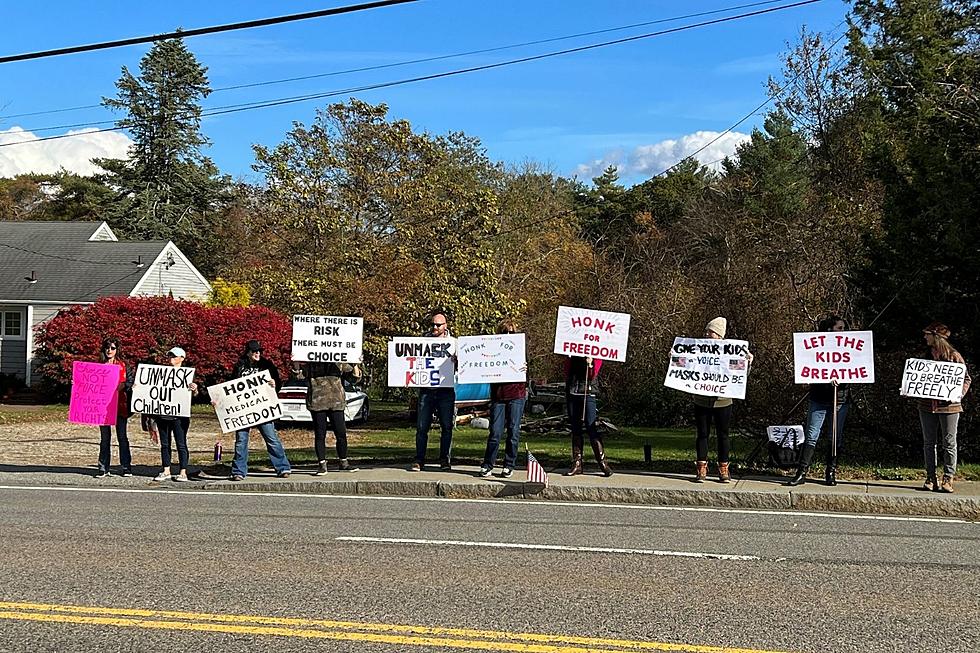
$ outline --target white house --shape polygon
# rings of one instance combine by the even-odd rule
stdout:
[[[31,386],[34,327],[56,315],[59,310],[74,305],[87,305],[104,296],[135,296],[170,295],[179,299],[204,299],[210,290],[210,284],[171,241],[119,241],[106,222],[18,222],[0,221],[0,373],[17,375]]]

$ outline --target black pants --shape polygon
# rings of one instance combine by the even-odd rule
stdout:
[[[116,435],[118,443],[120,464],[124,472],[131,472],[131,452],[127,432],[128,417],[124,409],[120,408],[118,414],[116,426]],[[100,426],[100,448],[98,464],[100,472],[109,472],[111,458],[111,444],[112,426]]]
[[[695,405],[694,410],[697,433],[696,443],[697,461],[708,461],[708,440],[712,419],[714,422],[717,440],[718,454],[717,462],[729,463],[730,453],[730,445],[729,428],[733,405],[710,408]]]
[[[319,462],[327,459],[326,444],[326,434],[329,422],[336,439],[338,458],[346,459],[348,455],[348,447],[345,414],[343,410],[334,411],[310,411],[313,418],[316,454]]]

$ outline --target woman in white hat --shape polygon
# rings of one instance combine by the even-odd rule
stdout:
[[[187,436],[190,421],[190,417],[164,416],[153,416],[158,429],[160,439],[162,466],[162,471],[153,479],[158,482],[169,480],[180,482],[188,481],[189,450],[187,442]],[[181,347],[172,347],[167,354],[169,362],[173,367],[181,367],[187,354]],[[178,457],[179,469],[177,475],[172,476],[172,453],[171,444],[172,440],[176,442]],[[193,395],[197,395],[198,391],[197,384],[192,382],[188,387]]]
[[[712,422],[714,423],[717,442],[718,466],[718,480],[723,483],[730,483],[730,443],[729,428],[732,412],[732,398],[693,395],[696,430],[696,473],[695,482],[700,483],[706,481],[708,466],[708,443]],[[706,324],[703,338],[724,339],[727,331],[727,318],[717,316]],[[752,357],[750,352],[746,358],[751,365]]]

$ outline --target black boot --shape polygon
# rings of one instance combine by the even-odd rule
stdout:
[[[825,481],[827,486],[837,486],[836,474],[837,460],[836,456],[828,455],[825,476]]]
[[[807,475],[815,449],[815,445],[805,444],[801,451],[800,461],[795,475],[791,480],[783,484],[785,486],[793,487],[805,484]]]

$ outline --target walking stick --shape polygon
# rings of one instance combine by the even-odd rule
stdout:
[[[587,361],[585,380],[585,391],[583,397],[582,421],[584,427],[586,424],[586,414],[587,400],[589,389],[589,383],[590,369],[592,365],[591,363]]]
[[[832,455],[835,459],[837,455],[837,424],[838,402],[838,396],[837,392],[838,386],[837,381],[833,381],[833,405],[832,428]]]

